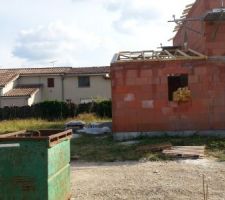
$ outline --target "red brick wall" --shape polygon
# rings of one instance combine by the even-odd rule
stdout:
[[[116,63],[112,64],[111,69],[112,84],[113,126],[113,132],[157,131],[191,130],[225,129],[225,63],[201,60],[203,61],[177,61],[155,62],[138,62]],[[173,102],[168,102],[168,91],[167,74],[188,74],[189,80],[189,87],[192,93],[192,100],[187,103],[178,104]]]
[[[216,30],[217,24],[218,23],[206,23],[202,21],[191,21],[187,22],[187,27],[190,27],[195,30],[204,33],[201,35],[189,30],[187,30],[188,40],[188,46],[193,49],[205,54],[206,55],[212,55],[221,56],[225,55],[225,39],[224,35],[225,27],[225,23],[223,22],[221,23],[215,38],[213,38],[214,31]],[[196,4],[193,7],[189,13],[189,14],[187,18],[192,18],[199,17],[206,13],[208,11],[214,8],[217,8],[221,6],[221,0],[197,0]],[[184,28],[181,28],[177,33],[174,39],[174,45],[183,46],[184,40]]]

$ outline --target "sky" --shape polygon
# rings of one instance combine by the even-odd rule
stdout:
[[[178,18],[186,5],[194,2],[194,0],[92,0],[0,0],[0,68],[29,67],[71,66],[76,67],[102,66],[109,65],[114,54],[120,51],[154,50],[161,45],[173,45],[168,40],[174,36],[173,30],[175,23],[168,23],[167,21],[172,19],[174,13]]]

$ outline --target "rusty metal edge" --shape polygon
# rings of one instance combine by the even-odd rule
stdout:
[[[57,144],[62,141],[67,140],[72,138],[72,129],[68,129],[70,130],[63,131],[49,136],[43,136],[23,137],[19,137],[20,134],[24,134],[28,131],[26,130],[24,130],[16,132],[0,135],[0,142],[2,141],[6,141],[23,140],[48,140],[48,144],[50,148],[51,147]],[[44,129],[48,131],[54,130],[56,129]],[[11,137],[13,136],[18,136],[16,137]]]
[[[21,134],[23,134],[27,132],[27,130],[23,130],[15,132],[5,134],[1,134],[0,137],[0,139],[9,137],[14,136]]]

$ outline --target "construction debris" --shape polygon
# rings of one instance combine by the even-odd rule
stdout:
[[[168,150],[169,149],[163,150],[163,152],[162,153],[167,156],[171,157],[180,158],[203,158],[205,155],[205,146],[173,146],[172,148]]]

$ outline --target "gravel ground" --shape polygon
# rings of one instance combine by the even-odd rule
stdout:
[[[146,199],[155,200],[199,200],[203,199],[203,189],[202,178],[203,174],[206,176],[209,187],[209,200],[225,200],[225,163],[219,163],[215,161],[202,159],[204,160],[191,160],[162,162],[131,162],[99,163],[72,163],[72,180],[73,198],[77,200],[148,200]]]

